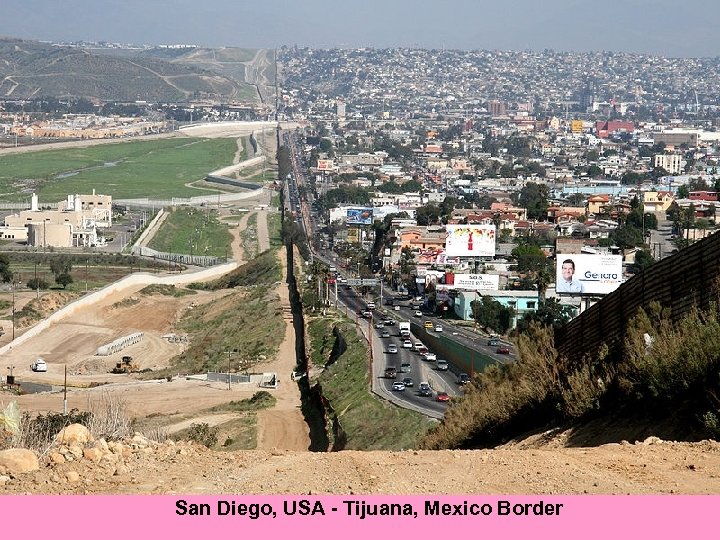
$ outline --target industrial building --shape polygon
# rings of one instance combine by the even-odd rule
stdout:
[[[4,226],[0,226],[0,238],[26,242],[28,246],[68,248],[73,247],[90,247],[98,244],[98,229],[108,228],[112,226],[112,197],[108,195],[96,195],[93,190],[93,195],[68,195],[67,200],[58,202],[58,210],[40,209],[37,195],[32,193],[30,209],[5,217]]]

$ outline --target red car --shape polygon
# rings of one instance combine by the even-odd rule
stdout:
[[[497,348],[496,352],[499,354],[510,354],[510,350],[508,347],[504,346],[501,346]]]
[[[439,402],[449,402],[450,398],[448,394],[445,392],[438,392],[436,396],[436,400]]]

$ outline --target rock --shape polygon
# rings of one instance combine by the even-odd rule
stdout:
[[[11,480],[10,476],[2,475],[0,477],[0,486],[4,485]]]
[[[99,448],[85,448],[83,451],[83,456],[84,458],[94,462],[98,462],[103,456],[103,451]]]
[[[56,452],[51,452],[49,456],[50,461],[55,464],[62,464],[66,462],[66,459],[62,453],[55,451]]]
[[[79,481],[80,480],[80,476],[78,472],[74,471],[68,471],[65,476],[68,482],[74,483]]]
[[[644,440],[642,444],[645,445],[650,445],[659,444],[663,443],[663,440],[655,436],[650,436]]]
[[[83,456],[83,449],[80,445],[74,444],[75,445],[71,445],[68,449],[69,454],[76,460],[81,459]]]
[[[135,433],[131,440],[131,443],[139,448],[144,448],[148,446],[149,442],[143,435],[139,433]]]
[[[85,444],[94,440],[89,430],[84,426],[80,424],[71,424],[60,431],[56,437],[57,442],[70,445],[74,443],[77,444]]]
[[[14,474],[19,474],[39,470],[40,467],[38,458],[32,450],[15,448],[6,450],[0,451],[0,468],[4,469],[7,473]]]

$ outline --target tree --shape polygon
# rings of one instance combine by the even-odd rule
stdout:
[[[429,204],[416,208],[416,216],[417,224],[420,225],[425,226],[437,223],[440,218],[440,209],[437,205],[433,203],[429,203]]]
[[[514,203],[519,205],[527,209],[529,219],[545,219],[547,216],[548,200],[549,191],[547,185],[543,184],[538,184],[534,182],[528,182],[519,193],[513,193],[511,197]]]
[[[558,328],[570,321],[573,317],[575,309],[571,306],[563,305],[558,298],[550,298],[540,303],[539,307],[536,311],[527,313],[524,316],[518,323],[518,329],[521,333],[526,331],[533,322],[537,323],[543,326]]]
[[[635,261],[631,266],[630,264],[629,270],[634,274],[638,274],[646,268],[650,266],[656,262],[648,250],[639,250],[635,255]]]
[[[514,309],[503,305],[489,296],[483,296],[480,301],[475,300],[471,302],[473,317],[478,324],[484,328],[489,328],[498,333],[504,334],[511,328],[515,313]]]
[[[69,273],[61,273],[63,274],[56,275],[55,278],[55,282],[59,285],[60,285],[65,289],[67,285],[71,284],[74,281],[72,277]]]
[[[44,279],[40,278],[32,278],[27,281],[27,287],[32,290],[36,290],[40,289],[43,290],[47,289],[49,285]]]
[[[55,277],[56,283],[58,276],[64,274],[69,274],[72,268],[72,263],[71,259],[63,255],[58,255],[60,256],[53,257],[50,262],[50,270]]]
[[[13,279],[13,274],[10,268],[10,262],[8,256],[4,254],[0,254],[0,277],[3,282],[9,282]]]
[[[614,243],[622,250],[641,245],[644,243],[644,239],[642,235],[642,231],[627,223],[618,227],[611,233],[611,237]]]

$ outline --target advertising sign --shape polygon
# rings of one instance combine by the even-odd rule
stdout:
[[[459,256],[472,257],[489,256],[491,257],[495,255],[495,245],[496,231],[494,225],[446,225],[446,252],[447,256]]]
[[[454,285],[456,289],[479,290],[499,290],[499,275],[493,274],[454,274]]]
[[[621,255],[556,254],[556,292],[560,294],[570,294],[574,295],[587,294],[608,294],[613,291],[623,282],[622,265],[622,259]]]
[[[333,160],[318,160],[317,165],[317,170],[322,171],[330,171],[334,170],[334,164]]]
[[[347,208],[347,216],[346,223],[349,225],[353,224],[368,225],[372,224],[373,214],[373,208]]]

